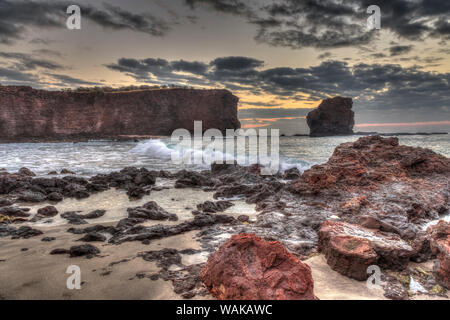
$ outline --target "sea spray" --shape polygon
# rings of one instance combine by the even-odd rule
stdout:
[[[180,157],[194,159],[194,157],[200,157],[203,159],[223,159],[225,161],[235,160],[239,163],[244,163],[247,165],[258,163],[258,158],[247,154],[236,154],[234,155],[217,150],[213,150],[207,147],[197,150],[190,147],[184,148],[180,145],[176,145],[168,141],[166,142],[159,139],[143,140],[129,152],[132,153],[151,158],[163,160],[170,160],[172,152],[179,152]],[[297,168],[301,173],[310,168],[312,165],[305,161],[299,161],[298,159],[285,157],[281,153],[280,158],[280,171],[283,172],[292,168]],[[210,169],[210,164],[206,161],[201,165],[190,166],[194,169]]]

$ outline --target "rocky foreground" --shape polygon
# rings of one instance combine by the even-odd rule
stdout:
[[[430,298],[446,298],[450,283],[450,225],[444,220],[427,228],[428,223],[444,218],[449,212],[450,182],[450,159],[426,149],[400,146],[397,139],[372,136],[338,146],[327,163],[315,166],[301,175],[296,168],[275,176],[260,176],[260,166],[213,165],[211,171],[197,172],[182,171],[175,173],[133,168],[85,179],[66,171],[64,176],[35,177],[26,167],[15,173],[0,172],[0,274],[23,269],[22,276],[30,279],[18,290],[11,281],[0,287],[0,297],[11,298],[32,296],[29,283],[44,281],[29,274],[27,264],[31,258],[47,272],[50,265],[62,267],[71,264],[82,264],[106,277],[96,298],[108,296],[112,276],[123,288],[127,281],[150,280],[143,286],[157,291],[159,287],[172,285],[168,290],[176,295],[142,295],[141,298],[174,298],[214,297],[220,299],[316,299],[321,288],[337,286],[335,279],[348,287],[365,290],[365,280],[369,277],[368,266],[378,266],[382,272],[380,287],[384,297],[392,299],[415,299],[418,295]],[[117,219],[108,219],[112,214],[101,207],[90,207],[89,212],[61,211],[67,201],[88,201],[113,190],[125,195],[135,204],[117,213]],[[194,193],[204,195],[200,202],[183,202],[181,211],[171,212],[169,203],[184,194],[192,200]],[[255,215],[239,213],[243,202],[256,208]],[[324,269],[316,259],[324,259],[328,265],[325,279],[319,280],[318,271]],[[136,274],[127,280],[120,267],[123,263]],[[38,256],[32,255],[33,247],[37,248]],[[58,298],[71,298],[65,292]]]

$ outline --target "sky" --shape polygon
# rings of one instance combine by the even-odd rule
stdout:
[[[0,0],[0,84],[5,85],[26,85],[38,88],[56,90],[83,86],[178,85],[200,88],[227,88],[239,97],[239,117],[244,128],[279,128],[283,134],[308,133],[304,117],[324,99],[339,95],[353,98],[356,121],[355,131],[403,132],[426,131],[450,131],[450,0],[184,0],[119,0],[84,1]],[[66,11],[71,4],[81,7],[81,30],[69,30],[65,24],[69,16]],[[378,5],[381,11],[381,29],[368,30],[367,19],[372,15],[366,11],[370,5]]]

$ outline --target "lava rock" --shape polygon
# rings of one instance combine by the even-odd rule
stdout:
[[[0,215],[2,215],[10,217],[27,217],[31,215],[23,208],[15,207],[3,207],[1,208],[0,209]]]
[[[47,198],[50,202],[51,201],[59,202],[63,200],[63,198],[64,198],[62,194],[58,192],[53,192],[49,194],[48,193]]]
[[[26,239],[40,235],[44,234],[43,233],[42,231],[35,229],[32,228],[28,226],[23,226],[13,232],[12,237],[12,239],[17,239],[21,238]]]
[[[0,208],[3,207],[7,207],[13,205],[13,202],[9,200],[5,199],[0,199]]]
[[[315,137],[341,135],[349,135],[353,134],[353,128],[355,123],[354,118],[354,113],[352,110],[353,102],[351,98],[335,97],[334,98],[323,100],[319,107],[308,113],[307,118],[307,123],[310,129],[310,136]]]
[[[197,172],[187,171],[184,170],[178,173],[178,179],[175,183],[175,188],[185,188],[206,187],[212,187],[214,184],[210,177],[209,177]]]
[[[80,218],[85,219],[96,219],[102,217],[106,212],[106,210],[95,210],[87,214],[83,215],[79,215]]]
[[[60,248],[58,248],[53,250],[49,253],[52,255],[54,255],[69,254],[70,252],[70,251],[66,249]]]
[[[44,217],[52,217],[57,215],[58,214],[58,210],[53,206],[46,206],[46,207],[38,209],[37,214]]]
[[[40,240],[43,242],[50,242],[56,240],[56,238],[54,237],[45,237]]]
[[[42,193],[40,192],[26,191],[22,191],[18,196],[18,200],[20,201],[34,203],[43,202],[46,200],[46,196]]]
[[[67,169],[66,170],[65,168],[61,170],[60,174],[63,175],[75,175],[76,173]]]
[[[427,229],[427,231],[430,235],[432,240],[431,245],[433,252],[437,254],[439,265],[438,269],[436,271],[437,278],[440,284],[441,284],[448,289],[450,289],[450,223],[442,220],[436,225],[432,226]]]
[[[414,253],[413,248],[406,242],[396,235],[388,234],[344,222],[330,221],[323,222],[318,234],[319,238],[319,248],[325,255],[328,264],[334,270],[344,275],[357,280],[366,280],[368,277],[367,268],[371,265],[377,265],[381,268],[395,270],[402,270],[406,268],[410,258]]]
[[[85,244],[77,246],[72,246],[69,251],[70,255],[70,257],[75,257],[86,256],[90,258],[100,253],[100,250],[96,247],[92,245],[88,244]]]
[[[296,169],[295,167],[290,169],[289,169],[285,171],[283,175],[283,179],[288,180],[293,180],[298,178],[302,175],[301,174],[297,167]]]
[[[106,236],[103,235],[97,232],[89,232],[91,233],[87,233],[85,236],[78,240],[78,241],[91,242],[103,242],[107,240]]]
[[[197,209],[201,211],[211,213],[222,212],[234,205],[234,204],[229,201],[219,201],[215,202],[209,201],[204,202],[204,203],[197,205]]]
[[[25,168],[20,168],[18,172],[19,175],[28,176],[33,177],[37,175],[29,169],[24,167]]]
[[[177,221],[178,217],[174,214],[170,214],[158,205],[154,200],[143,205],[142,207],[130,208],[127,209],[129,218],[134,218],[152,220],[162,220]]]
[[[294,255],[290,253],[278,242],[267,242],[251,234],[240,234],[234,236],[223,245],[209,258],[207,263],[201,272],[201,278],[212,295],[218,299],[223,300],[316,300],[313,290],[313,280],[309,266],[299,261]]]
[[[67,219],[69,224],[78,225],[87,224],[87,222],[81,218],[81,216],[75,212],[66,212],[62,214],[61,213],[61,217],[65,219]]]

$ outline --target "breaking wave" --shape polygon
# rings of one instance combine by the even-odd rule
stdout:
[[[156,140],[155,139],[142,141],[129,152],[137,154],[144,155],[150,158],[172,161],[172,153],[176,153],[179,159],[184,159],[183,163],[199,163],[199,158],[202,164],[190,165],[199,169],[209,169],[211,163],[219,160],[226,161],[236,161],[240,164],[247,165],[258,163],[258,157],[249,155],[248,148],[244,154],[235,154],[225,153],[219,150],[215,150],[204,146],[201,148],[183,147],[179,144],[161,140]],[[312,164],[297,159],[285,157],[280,153],[279,161],[280,163],[280,171],[282,172],[295,167],[302,173],[306,170],[310,168]]]

